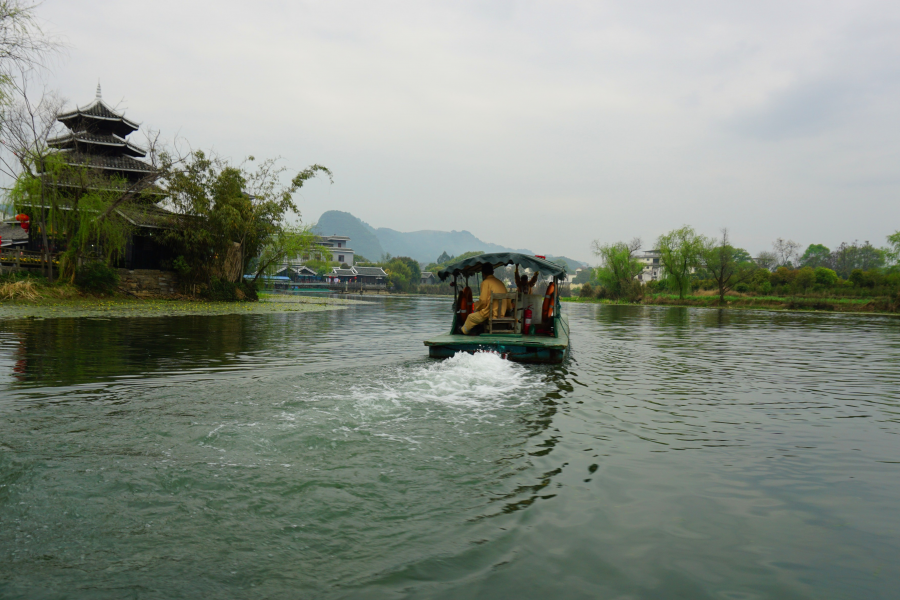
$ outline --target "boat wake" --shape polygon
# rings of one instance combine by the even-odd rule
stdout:
[[[355,403],[360,406],[392,408],[405,407],[409,408],[464,409],[469,415],[498,408],[511,408],[531,401],[533,394],[526,392],[540,386],[540,378],[521,365],[505,360],[498,354],[489,352],[479,352],[474,354],[461,353],[440,362],[396,369],[385,373],[384,377],[370,383],[354,386],[352,393]]]

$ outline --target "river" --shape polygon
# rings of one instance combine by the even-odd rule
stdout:
[[[149,318],[5,320],[0,328],[0,598],[779,598],[898,598],[900,586],[900,319],[868,316],[566,304],[572,335],[571,356],[562,366],[521,366],[487,354],[431,361],[421,340],[448,329],[448,299],[383,298],[331,312]]]

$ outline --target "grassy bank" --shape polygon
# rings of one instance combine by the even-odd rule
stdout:
[[[275,295],[257,302],[214,302],[191,300],[143,299],[124,297],[96,297],[80,295],[76,293],[55,296],[48,294],[33,300],[21,299],[0,301],[0,319],[96,317],[97,318],[180,316],[195,315],[262,314],[317,311],[341,309],[353,304],[365,304],[361,301],[333,298],[283,297]]]
[[[718,295],[691,295],[681,299],[677,295],[665,294],[648,294],[637,302],[577,297],[561,298],[563,302],[582,303],[649,305],[680,306],[692,306],[714,308],[748,309],[800,310],[844,312],[897,314],[900,310],[900,298],[850,298],[842,297],[838,298],[818,297],[813,298],[797,297],[737,295],[725,295],[726,305],[720,305]]]

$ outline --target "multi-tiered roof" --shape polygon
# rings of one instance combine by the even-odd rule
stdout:
[[[57,119],[70,130],[63,135],[49,140],[47,145],[60,151],[66,164],[77,166],[86,166],[100,170],[108,175],[121,177],[130,182],[134,182],[153,173],[155,169],[150,165],[137,159],[146,156],[146,150],[126,140],[127,136],[137,130],[139,126],[111,108],[102,99],[100,86],[98,83],[95,101],[84,107],[78,107],[73,111],[59,115]]]

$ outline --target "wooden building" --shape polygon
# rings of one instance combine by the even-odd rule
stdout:
[[[76,167],[86,167],[98,175],[96,186],[104,186],[124,192],[129,189],[135,189],[135,200],[124,203],[115,209],[116,214],[134,226],[124,254],[118,266],[130,269],[159,269],[170,257],[167,249],[158,242],[160,232],[169,226],[171,213],[157,205],[164,197],[164,193],[152,183],[156,172],[153,166],[139,159],[146,157],[147,151],[126,138],[139,129],[139,125],[107,105],[102,98],[99,83],[94,101],[86,106],[58,115],[57,120],[68,129],[66,133],[48,140],[48,144],[65,165]],[[74,195],[80,193],[80,186],[62,179],[53,184]],[[42,236],[35,234],[37,228],[33,227],[29,249],[39,250]],[[53,247],[54,252],[65,248]]]

